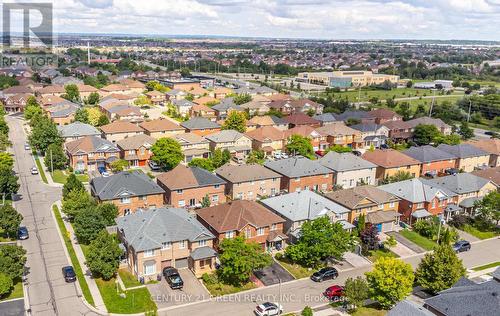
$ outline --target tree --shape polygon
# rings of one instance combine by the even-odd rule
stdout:
[[[328,152],[333,151],[339,153],[348,153],[352,152],[352,148],[349,147],[336,144],[336,145],[331,146],[325,151]]]
[[[86,110],[88,114],[88,118],[89,124],[91,124],[93,126],[99,126],[99,120],[102,115],[103,115],[101,111],[96,107],[92,107],[90,108],[86,108]]]
[[[435,125],[425,124],[420,124],[415,127],[413,137],[414,142],[418,144],[419,145],[426,145],[432,142],[437,137],[441,135],[441,133]]]
[[[111,169],[114,173],[123,171],[124,170],[129,167],[129,162],[126,160],[123,159],[119,159],[114,161],[110,164]]]
[[[498,226],[500,219],[500,193],[496,191],[493,191],[484,196],[482,200],[475,203],[476,209],[477,207],[476,213],[479,218],[480,219],[486,222],[494,221]]]
[[[79,102],[80,100],[80,96],[78,87],[74,84],[69,84],[65,86],[65,94],[62,95],[62,97],[70,101],[75,102]]]
[[[108,280],[114,276],[118,270],[120,257],[122,252],[118,246],[118,244],[113,237],[105,230],[101,230],[94,240],[91,241],[88,250],[87,260],[86,262],[90,270],[94,276],[101,277],[105,280]]]
[[[263,151],[257,150],[252,150],[248,156],[247,159],[246,163],[249,164],[258,164],[262,165],[264,163],[265,159],[265,155]]]
[[[63,142],[58,130],[56,124],[51,121],[47,116],[40,116],[36,121],[29,136],[29,141],[31,145],[39,150],[44,154],[50,144],[62,144]]]
[[[74,224],[75,234],[80,244],[81,243],[87,245],[93,240],[94,240],[101,230],[105,229],[106,225],[106,221],[100,213],[96,212],[96,208],[86,208],[88,209],[83,209],[75,216],[74,220]]]
[[[0,273],[0,298],[9,293],[10,293],[13,287],[13,280],[7,275],[3,273]]]
[[[377,249],[379,240],[377,227],[373,225],[368,225],[365,229],[361,231],[360,235],[360,239],[362,243],[366,246],[368,250],[373,250]]]
[[[221,267],[218,271],[220,277],[228,284],[239,285],[248,281],[250,276],[254,270],[263,268],[272,264],[272,259],[270,255],[264,252],[264,251],[260,245],[254,242],[246,242],[243,236],[239,236],[235,238],[224,238],[219,246],[222,253],[220,256]]]
[[[180,144],[174,139],[170,138],[159,138],[151,148],[153,155],[152,160],[165,169],[170,170],[176,167],[184,158]]]
[[[345,122],[346,125],[349,126],[356,125],[361,123],[361,120],[356,118],[348,118]]]
[[[460,125],[460,127],[458,133],[461,135],[462,139],[466,140],[471,138],[474,137],[474,131],[470,128],[468,123],[466,121],[462,121]]]
[[[18,177],[13,173],[12,169],[3,167],[4,168],[0,168],[0,193],[5,193],[9,195],[17,193],[19,188]]]
[[[87,109],[83,107],[82,107],[78,109],[75,114],[75,121],[81,122],[82,123],[89,124],[89,115]]]
[[[301,313],[301,316],[313,316],[313,311],[311,307],[307,306],[305,307],[304,308]]]
[[[207,170],[211,172],[215,170],[215,167],[214,167],[211,159],[207,158],[193,158],[188,164],[188,166],[193,167],[198,167]]]
[[[0,151],[6,151],[12,144],[9,139],[7,134],[3,132],[0,131]]]
[[[460,144],[461,140],[460,136],[456,134],[445,135],[441,134],[433,139],[434,145],[444,144],[451,145],[456,145]]]
[[[345,283],[344,290],[344,294],[350,304],[352,304],[354,311],[358,307],[362,307],[365,300],[368,298],[369,290],[367,282],[363,277],[359,276],[354,279],[352,278],[348,278]]]
[[[201,202],[201,206],[204,208],[210,207],[211,203],[210,199],[208,194],[206,194],[203,198]]]
[[[94,198],[85,190],[73,190],[68,193],[66,197],[62,203],[62,210],[72,221],[77,215],[77,214],[86,209],[93,208],[96,204]]]
[[[6,244],[0,246],[0,272],[8,276],[13,280],[22,276],[24,271],[24,267],[26,262],[26,250],[20,246],[16,245],[4,245]]]
[[[441,291],[449,288],[458,281],[461,277],[465,276],[466,271],[462,263],[451,246],[451,245],[443,243],[436,247],[433,252],[427,253],[422,260],[416,270],[415,277],[418,284],[433,293],[437,293]]]
[[[399,104],[397,109],[396,112],[403,117],[403,120],[406,121],[410,119],[412,115],[410,104],[407,102],[403,102]]]
[[[190,69],[186,67],[182,67],[180,70],[181,76],[183,77],[187,77],[191,76]]]
[[[97,105],[99,103],[100,99],[100,95],[96,92],[91,92],[86,100],[86,104],[93,105]]]
[[[327,216],[323,216],[312,221],[308,221],[302,225],[300,237],[296,243],[285,248],[285,254],[293,261],[309,267],[318,265],[320,261],[330,257],[341,258],[346,251],[352,249],[354,242],[354,238],[350,233],[343,229],[340,222],[332,223]]]
[[[386,184],[391,183],[398,182],[411,179],[414,178],[409,172],[401,171],[402,170],[398,171],[392,176],[389,176],[385,178],[382,182],[382,184]]]
[[[0,209],[0,227],[6,235],[10,238],[17,236],[17,232],[21,223],[23,216],[19,213],[17,211],[14,207],[9,204],[4,204]]]
[[[231,111],[222,125],[221,129],[226,130],[235,130],[243,134],[246,130],[246,120],[245,113],[243,112],[235,111]]]
[[[382,257],[377,260],[372,271],[365,273],[369,287],[369,292],[370,298],[378,302],[383,308],[388,309],[411,293],[413,288],[414,275],[413,270],[410,264],[406,263],[399,259],[388,257]]]
[[[97,126],[103,126],[109,124],[110,122],[109,118],[104,114],[101,114],[98,119]]]
[[[7,152],[0,152],[0,168],[5,168],[12,169],[13,167],[14,160],[11,154]]]
[[[100,214],[103,218],[105,222],[106,225],[114,225],[116,224],[115,219],[118,215],[119,213],[118,207],[114,204],[105,202],[107,203],[101,203],[97,205],[96,209],[96,213]]]
[[[310,159],[314,158],[314,152],[313,147],[309,138],[298,135],[296,134],[291,136],[286,147],[287,151],[292,154],[300,155],[306,157]]]
[[[77,178],[75,174],[71,173],[68,177],[65,184],[64,185],[62,191],[63,200],[66,199],[69,193],[70,192],[74,190],[85,190],[85,188],[82,182]]]
[[[222,166],[227,163],[231,159],[231,155],[227,149],[221,150],[219,147],[212,152],[211,162],[212,161],[213,168],[216,169]]]
[[[240,105],[252,101],[252,98],[250,94],[246,94],[247,93],[243,94],[239,94],[233,98],[233,102],[237,105]]]
[[[47,149],[46,154],[44,158],[44,162],[45,164],[48,168],[52,168],[60,170],[65,169],[68,161],[68,159],[63,149],[62,145],[58,143],[56,143],[49,145]]]
[[[35,96],[30,96],[27,100],[26,106],[24,110],[24,117],[26,120],[30,120],[34,117],[38,115],[42,115],[43,112],[42,109],[36,100]]]

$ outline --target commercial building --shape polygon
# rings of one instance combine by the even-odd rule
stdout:
[[[381,84],[386,81],[396,84],[400,77],[396,75],[376,74],[370,71],[334,71],[332,72],[307,72],[299,73],[297,77],[297,81],[305,82],[324,85],[332,87],[345,88],[365,86]]]

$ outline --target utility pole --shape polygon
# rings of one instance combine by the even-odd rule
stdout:
[[[471,99],[469,99],[469,107],[468,111],[467,122],[471,121],[470,120],[471,106]]]
[[[433,91],[433,96],[429,112],[429,117],[431,117],[432,116],[432,112],[435,100],[435,92],[436,90]]]
[[[53,163],[52,148],[50,152],[51,166],[51,174],[53,177]]]
[[[87,51],[88,65],[90,65],[90,44],[91,43],[87,42]]]

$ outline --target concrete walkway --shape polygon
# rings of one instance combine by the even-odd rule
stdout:
[[[101,294],[94,279],[91,276],[91,272],[87,267],[85,263],[86,259],[74,233],[74,230],[72,226],[69,222],[65,220],[65,217],[61,210],[62,210],[62,205],[61,201],[57,201],[56,204],[58,207],[65,226],[70,235],[70,239],[72,244],[77,258],[79,262],[83,272],[85,279],[87,283],[92,296],[94,300],[95,306],[99,311],[108,312],[102,298]]]
[[[392,247],[388,248],[389,249],[400,257],[404,257],[409,256],[416,254],[416,252],[396,240],[396,245]],[[382,242],[386,241],[389,237],[387,234],[381,232],[380,234],[379,232],[379,237]]]

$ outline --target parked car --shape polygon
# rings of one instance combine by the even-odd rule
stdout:
[[[243,157],[237,156],[235,156],[231,159],[238,164],[243,164],[245,162]]]
[[[23,240],[28,239],[29,237],[29,235],[27,227],[23,226],[20,226],[18,230],[18,239]]]
[[[29,144],[25,144],[24,146],[25,150],[30,150],[31,149]]]
[[[459,169],[455,168],[450,168],[445,170],[445,174],[450,175],[454,175],[459,173],[460,171]]]
[[[163,275],[165,279],[171,288],[172,289],[182,289],[183,285],[183,281],[179,274],[177,269],[173,267],[167,267],[163,269]]]
[[[149,159],[148,164],[152,171],[159,171],[161,169],[160,165],[159,165],[155,162],[151,160],[150,161]]]
[[[334,279],[338,277],[338,272],[335,268],[331,267],[326,267],[316,272],[311,276],[311,280],[315,281],[316,282],[321,282],[325,280],[332,279]]]
[[[362,154],[360,151],[354,150],[353,149],[352,154],[353,154],[357,156],[361,156]]]
[[[327,288],[324,293],[325,297],[326,297],[331,300],[337,300],[344,296],[344,289],[342,286],[336,285],[334,285]]]
[[[62,270],[63,276],[66,282],[70,283],[71,282],[75,282],[76,280],[76,275],[74,270],[72,266],[66,266],[62,268]]]
[[[380,149],[389,149],[390,147],[386,144],[381,144],[380,147]]]
[[[286,159],[290,157],[289,156],[288,154],[283,152],[282,154],[281,152],[281,157],[282,159]]]
[[[277,152],[275,153],[274,154],[274,159],[278,160],[281,159],[281,153]]]
[[[282,313],[283,312],[283,308],[281,305],[277,303],[266,302],[262,304],[257,306],[255,310],[255,314],[259,316],[265,316],[278,315]]]
[[[38,167],[33,166],[30,170],[31,174],[33,175],[37,175],[39,172],[37,168]]]
[[[469,251],[471,248],[471,244],[467,241],[463,240],[459,240],[454,244],[453,248],[455,252],[460,252]]]

